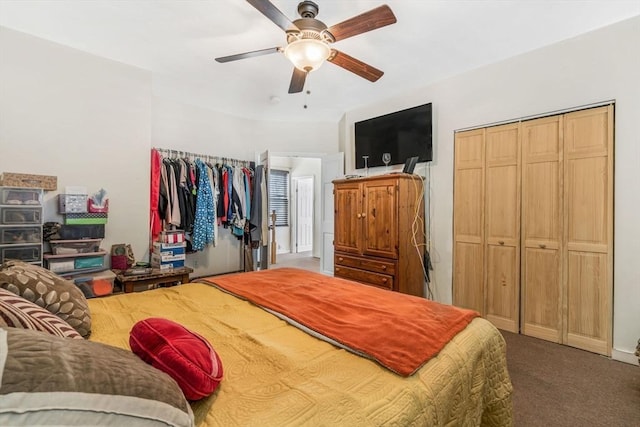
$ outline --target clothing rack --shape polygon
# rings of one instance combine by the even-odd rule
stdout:
[[[255,167],[255,162],[252,161],[242,160],[226,157],[213,156],[205,154],[200,154],[179,150],[160,148],[155,147],[151,149],[158,152],[163,157],[171,160],[182,159],[187,159],[193,162],[197,159],[212,164],[220,163],[224,165],[242,167],[248,168],[252,174]],[[239,246],[240,268],[240,272],[245,270],[245,244],[241,243]]]
[[[253,167],[253,162],[251,161],[235,159],[227,157],[221,157],[194,153],[178,150],[159,148],[152,148],[165,157],[170,159],[187,158],[193,161],[198,158],[211,163],[220,163],[235,166]]]

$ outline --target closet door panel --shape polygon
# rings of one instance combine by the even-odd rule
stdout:
[[[520,157],[519,124],[509,124],[486,129],[485,202],[485,231],[486,261],[485,265],[486,277],[485,282],[486,318],[499,328],[513,332],[519,332],[519,291],[520,251],[519,247],[520,233]]]
[[[454,203],[455,207],[454,222],[454,232],[457,240],[472,241],[480,243],[483,237],[484,221],[483,174],[483,169],[465,169],[457,172],[454,187]]]
[[[498,328],[517,333],[519,329],[517,320],[518,316],[518,285],[519,281],[517,263],[515,262],[519,259],[517,246],[507,246],[493,245],[489,244],[487,252],[487,282],[486,280],[487,291],[486,318],[494,324]]]
[[[611,353],[611,336],[613,277],[612,273],[613,257],[612,251],[613,237],[613,106],[608,106],[566,114],[564,130],[565,138],[565,201],[566,277],[566,325],[564,333],[565,342],[570,345],[607,355]]]
[[[483,246],[479,244],[460,242],[455,242],[455,252],[453,278],[454,284],[453,301],[456,306],[475,310],[482,314],[484,311],[484,295],[483,286],[484,278],[483,267],[484,263],[483,250]]]
[[[562,115],[522,122],[522,150],[523,154],[522,185],[522,283],[521,289],[522,333],[528,335],[554,342],[562,342],[562,310],[563,304],[562,281],[562,187],[563,179],[562,156]]]
[[[456,306],[473,309],[484,315],[484,158],[485,147],[484,142],[484,129],[456,133],[455,137],[454,184],[454,222],[453,226],[454,242],[453,251],[453,302]]]
[[[606,253],[608,238],[608,211],[607,200],[608,196],[607,173],[607,157],[593,157],[569,160],[568,165],[567,194],[568,220],[568,240],[569,250],[593,250]]]
[[[515,246],[518,244],[519,231],[519,190],[517,165],[509,165],[511,166],[487,167],[486,176],[486,206],[487,240],[489,244],[497,244]]]
[[[570,251],[568,257],[568,277],[567,298],[568,302],[567,331],[566,344],[605,355],[609,351],[607,341],[610,326],[608,290],[606,289],[607,277],[609,273],[607,255],[595,253],[575,252]]]
[[[559,270],[560,264],[560,255],[558,249],[544,249],[536,247],[526,247],[523,256],[524,283],[523,290],[523,311],[522,334],[554,342],[561,343],[561,291]]]

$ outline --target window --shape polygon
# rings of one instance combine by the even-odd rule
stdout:
[[[271,169],[269,176],[269,214],[275,210],[276,214],[276,226],[289,226],[289,171]]]

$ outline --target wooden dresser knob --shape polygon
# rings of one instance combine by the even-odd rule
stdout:
[[[339,257],[338,260],[342,262],[344,260],[343,257]]]
[[[539,244],[539,247],[543,249],[546,248],[546,244]]]
[[[386,265],[382,265],[381,269],[382,267],[382,270],[386,270],[387,268],[387,266]]]
[[[503,244],[506,242],[502,241],[497,242],[501,245],[505,245]]]
[[[357,215],[358,220],[359,219],[363,216],[359,213]]]
[[[382,281],[384,283],[386,283],[388,279],[387,278],[383,278]]]
[[[366,213],[362,213],[362,218],[365,218],[366,217]]]

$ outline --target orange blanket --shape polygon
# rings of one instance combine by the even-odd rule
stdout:
[[[480,315],[476,312],[441,304],[421,298],[380,289],[346,280],[291,268],[277,269],[210,277],[203,280],[261,307],[276,311],[316,332],[334,340],[359,353],[364,353],[392,371],[403,376],[411,375],[430,359],[439,353],[446,344],[474,318]]]

